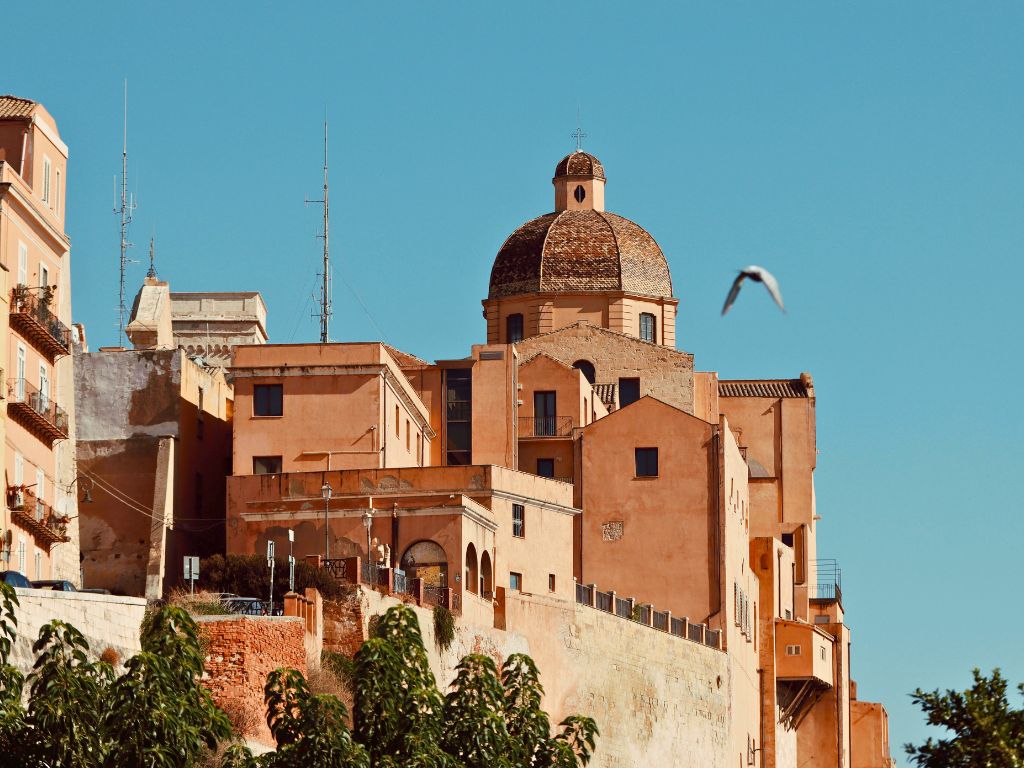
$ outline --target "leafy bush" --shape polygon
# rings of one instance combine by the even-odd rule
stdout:
[[[435,642],[440,650],[445,651],[450,647],[454,640],[455,636],[455,629],[454,618],[449,610],[444,605],[436,605],[433,610],[433,624],[435,636]]]
[[[201,562],[199,583],[204,591],[220,593],[230,593],[245,597],[267,598],[269,594],[269,571],[266,558],[261,555],[215,555]],[[325,599],[337,599],[346,595],[346,587],[328,572],[300,561],[295,565],[295,586],[298,593],[309,587],[318,589]],[[281,598],[288,590],[288,559],[275,558],[274,600]]]

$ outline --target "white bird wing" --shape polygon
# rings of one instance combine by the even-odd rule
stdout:
[[[752,266],[743,271],[756,274],[763,283],[773,299],[784,313],[785,309],[778,283],[775,277],[764,268],[756,266]]]
[[[735,301],[740,291],[741,285],[747,276],[745,269],[738,274],[733,283],[722,310],[722,316],[724,316],[729,310]]]

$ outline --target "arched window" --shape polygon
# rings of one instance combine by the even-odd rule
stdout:
[[[493,595],[493,578],[491,562],[488,552],[485,550],[482,554],[480,560],[480,596],[490,599]]]
[[[470,543],[467,548],[466,552],[465,569],[465,588],[474,593],[478,593],[478,569],[476,549],[474,545]]]
[[[573,365],[573,367],[581,371],[590,384],[595,384],[596,372],[594,365],[588,360],[577,360]]]
[[[406,574],[408,578],[421,578],[426,585],[444,588],[448,587],[448,566],[447,557],[443,549],[435,541],[426,540],[415,543],[406,549],[400,561],[401,567]]]
[[[515,343],[523,340],[523,314],[509,314],[506,319],[506,343]]]
[[[641,340],[647,341],[652,343],[656,342],[656,320],[654,315],[650,313],[640,313],[640,336]]]

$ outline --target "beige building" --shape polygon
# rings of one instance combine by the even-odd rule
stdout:
[[[73,373],[74,334],[71,327],[70,241],[65,231],[68,148],[60,137],[55,120],[41,104],[11,96],[0,96],[0,299],[8,306],[0,321],[0,357],[5,361],[2,393],[5,399],[0,426],[4,438],[5,500],[0,549],[0,568],[19,571],[31,579],[79,579],[77,500],[80,489],[75,471]]]

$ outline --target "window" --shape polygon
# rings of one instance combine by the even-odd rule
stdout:
[[[39,364],[39,400],[38,405],[43,410],[48,409],[49,405],[50,387],[47,368],[44,364]]]
[[[41,563],[42,565],[42,555],[40,551],[36,550],[34,554],[34,580],[41,580],[42,576]]]
[[[49,286],[49,276],[48,269],[45,265],[41,264],[39,266],[39,287],[43,288]]]
[[[650,313],[641,313],[639,319],[640,323],[639,328],[640,336],[641,340],[654,343],[656,340],[656,320],[654,315]]]
[[[512,590],[521,591],[522,589],[522,573],[510,572],[510,587]]]
[[[253,416],[283,416],[283,385],[279,384],[254,385]]]
[[[282,472],[282,456],[259,456],[253,458],[253,474],[278,474]]]
[[[573,368],[580,370],[588,382],[593,385],[596,379],[596,370],[593,364],[587,360],[578,360],[573,364]]]
[[[417,432],[415,437],[416,449],[416,458],[417,464],[422,465],[422,446],[421,435]]]
[[[554,467],[554,458],[539,458],[537,461],[537,475],[547,478],[555,478]]]
[[[658,460],[658,448],[635,448],[635,467],[636,477],[657,477],[659,473]]]
[[[826,647],[822,646],[819,648],[820,654],[820,659],[825,661],[826,657],[826,653],[825,648]]]
[[[411,452],[411,422],[407,419],[405,424],[406,428],[406,450]]]
[[[51,183],[52,165],[50,159],[44,156],[43,167],[42,192],[42,202],[49,204],[51,200]]]
[[[523,314],[512,314],[506,317],[506,331],[507,343],[515,343],[523,340]]]
[[[19,541],[17,550],[17,554],[18,572],[24,574],[26,566],[26,543],[24,537],[19,537]]]
[[[400,408],[397,404],[395,407],[395,436],[400,438],[400,431],[401,421]]]
[[[514,537],[525,538],[525,509],[523,505],[517,504],[512,504],[512,533]]]
[[[534,436],[556,436],[556,393],[552,391],[539,391],[534,393]]]
[[[584,425],[588,424],[588,419],[590,411],[589,402],[588,398],[584,397],[583,414]]]
[[[460,369],[450,369],[445,372],[446,462],[448,466],[467,465],[472,464],[472,371],[469,367]]]
[[[24,346],[18,343],[17,360],[16,397],[18,402],[23,402],[25,398],[26,357],[26,350]]]
[[[786,645],[786,656],[798,656],[802,654],[802,650],[800,645]]]
[[[586,191],[582,185],[577,185],[574,191],[574,198],[577,202],[581,204],[586,197]]]
[[[619,378],[619,407],[625,407],[640,399],[640,378]]]
[[[27,285],[28,263],[28,248],[26,244],[22,242],[19,242],[18,257],[18,285]]]
[[[549,574],[548,587],[550,592],[556,592],[556,579],[555,574]]]
[[[794,533],[782,533],[781,536],[781,540],[783,544],[793,548],[794,545]]]
[[[61,172],[58,168],[56,171],[56,180],[54,194],[54,212],[59,215],[60,211],[61,185]]]
[[[831,616],[827,615],[818,614],[814,616],[814,624],[827,624],[831,622]]]

